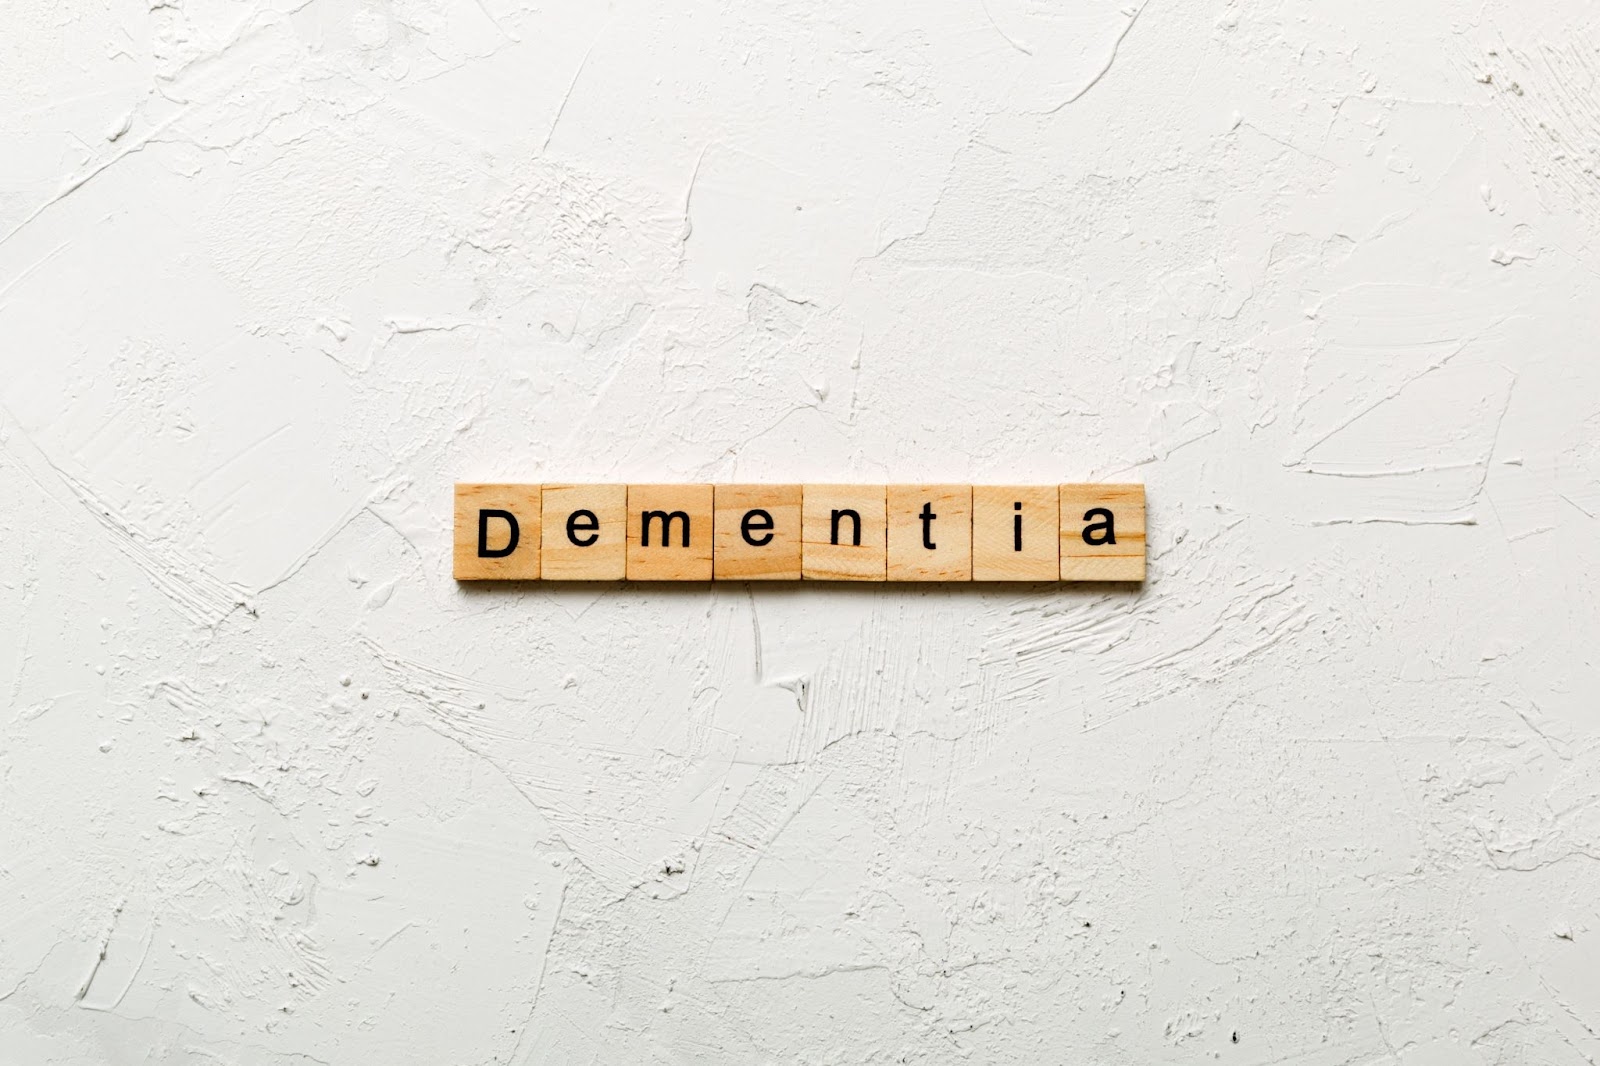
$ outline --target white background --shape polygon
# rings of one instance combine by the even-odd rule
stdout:
[[[4,3],[0,74],[0,1062],[30,1064],[946,1063],[1575,1064],[1600,1059],[1600,753],[1596,699],[1600,490],[1600,13],[1566,0],[721,3],[316,0]],[[454,480],[1145,480],[1150,491],[1151,578],[1144,588],[459,588],[449,577],[450,485]]]

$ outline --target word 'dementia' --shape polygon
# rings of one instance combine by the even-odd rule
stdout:
[[[1141,581],[1145,578],[1145,488],[1138,484],[985,485],[681,484],[528,484],[460,483],[455,486],[454,575],[457,580],[642,581],[772,580],[914,582],[1021,581]]]

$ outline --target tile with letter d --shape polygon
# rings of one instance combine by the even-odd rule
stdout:
[[[455,487],[453,571],[456,581],[539,579],[541,575],[540,548],[541,485],[523,484],[457,483]]]
[[[886,522],[886,488],[882,485],[807,484],[803,486],[803,576],[805,580],[866,581],[883,582],[886,578],[887,539]]]
[[[800,580],[802,559],[801,522],[802,491],[799,485],[718,485],[714,487],[714,547],[713,570],[715,580]]]
[[[543,510],[542,571],[544,580],[593,581],[617,581],[626,577],[628,488],[625,484],[545,484],[543,488]]]
[[[1057,486],[1001,486],[979,485],[972,488],[972,580],[977,581],[1055,581],[1059,579],[1060,564],[1059,507]]]
[[[713,576],[713,487],[709,484],[634,484],[628,486],[627,549],[626,577],[638,581],[710,581]]]
[[[887,580],[892,582],[969,581],[972,577],[971,485],[889,485],[887,489]]]
[[[1146,572],[1145,490],[1143,484],[1064,484],[1059,486],[1060,508],[1060,578],[1065,581],[1144,581]]]

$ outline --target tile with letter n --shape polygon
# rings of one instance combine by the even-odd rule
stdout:
[[[977,581],[1058,581],[1060,574],[1059,506],[1057,486],[1001,486],[979,485],[972,488],[972,580]]]
[[[1145,492],[1143,484],[1064,484],[1059,486],[1060,506],[1060,576],[1063,581],[1144,581],[1146,573]]]
[[[538,579],[541,575],[540,546],[541,486],[536,484],[457,483],[455,487],[453,575],[459,581]]]
[[[972,577],[972,536],[971,513],[972,491],[970,485],[889,485],[887,489],[887,580],[892,582],[969,581]]]
[[[805,484],[803,488],[803,579],[808,580],[867,581],[883,582],[886,578],[887,539],[886,524],[886,488],[882,485]]]
[[[626,484],[545,484],[543,488],[543,506],[542,577],[552,581],[617,581],[626,577],[628,488]]]
[[[719,485],[714,486],[714,580],[800,580],[802,559],[801,524],[802,489],[799,485]]]
[[[713,487],[709,484],[634,484],[628,486],[627,549],[626,577],[638,581],[710,581],[713,576]]]

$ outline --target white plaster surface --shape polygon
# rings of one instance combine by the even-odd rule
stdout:
[[[0,70],[0,1058],[3,1064],[1044,1063],[1573,1064],[1600,1062],[1600,9],[1574,0],[942,0],[739,4],[482,0],[2,0]],[[458,588],[448,576],[449,496],[454,479],[1146,480],[1153,575],[1145,588]]]

